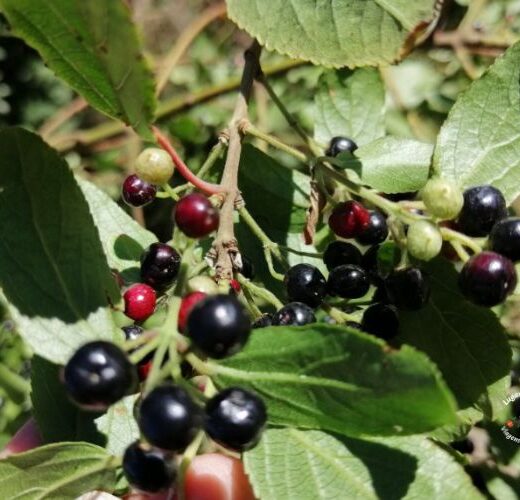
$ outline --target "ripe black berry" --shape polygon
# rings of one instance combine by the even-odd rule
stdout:
[[[201,410],[192,400],[186,391],[180,387],[172,385],[164,385],[154,388],[143,400],[139,409],[138,424],[143,435],[149,443],[162,449],[174,451],[181,451],[188,446],[202,426],[203,419]]]
[[[328,222],[330,229],[338,236],[345,238],[353,238],[359,235],[368,225],[370,221],[370,213],[364,206],[357,202],[352,200],[350,200],[339,204],[335,207],[330,216]]]
[[[157,187],[141,179],[136,175],[131,175],[125,179],[122,188],[122,195],[123,199],[128,205],[136,207],[144,206],[154,200],[157,191]]]
[[[339,241],[334,241],[327,246],[323,256],[324,263],[329,271],[341,265],[349,264],[360,265],[362,256],[360,250],[350,243]]]
[[[520,217],[511,217],[497,222],[493,227],[490,234],[490,249],[508,258],[514,262],[520,261]]]
[[[305,304],[297,302],[292,302],[283,307],[273,315],[273,325],[282,326],[302,326],[307,324],[316,322],[316,318],[314,314],[313,309]]]
[[[503,256],[494,252],[486,251],[471,257],[464,265],[459,276],[459,286],[463,294],[471,301],[478,305],[490,307],[497,305],[505,300],[508,294],[512,292],[516,286],[517,280],[516,272],[513,264],[510,260]]]
[[[264,328],[272,325],[273,323],[273,315],[271,314],[264,314],[261,316],[253,322],[252,327],[253,329]]]
[[[184,234],[192,238],[201,238],[206,236],[218,228],[219,220],[219,213],[206,196],[198,193],[192,193],[180,199],[176,205],[174,215],[175,224]]]
[[[357,298],[362,297],[368,292],[370,285],[370,281],[365,271],[359,266],[347,264],[335,268],[330,272],[327,284],[327,289],[330,294],[344,298]]]
[[[141,257],[141,277],[142,281],[157,290],[163,290],[171,285],[177,276],[180,266],[181,257],[175,249],[168,245],[163,243],[154,243],[145,250]]]
[[[332,138],[329,144],[329,146],[325,154],[330,157],[334,157],[343,152],[347,152],[352,153],[358,148],[357,144],[350,138],[341,136],[337,136]]]
[[[251,328],[251,322],[244,308],[235,296],[229,295],[214,295],[207,298],[195,305],[188,316],[187,327],[188,334],[197,348],[208,356],[219,359],[229,356],[239,351],[248,340]]]
[[[377,303],[368,307],[364,312],[362,320],[362,327],[364,331],[385,340],[389,340],[393,338],[397,335],[399,327],[399,321],[396,308],[391,305]]]
[[[287,291],[287,295],[291,301],[304,303],[312,307],[316,307],[320,305],[327,292],[327,288],[326,281],[322,273],[314,266],[306,264],[297,264],[289,269],[285,276],[284,283]]]
[[[63,374],[66,391],[74,402],[83,407],[94,410],[102,410],[119,400],[135,388],[137,381],[136,370],[122,350],[112,343],[104,341],[95,341],[84,345],[77,350],[65,366]]]
[[[153,493],[165,490],[171,487],[176,478],[177,471],[173,455],[172,454],[140,443],[137,441],[128,446],[124,454],[122,465],[125,476],[131,486],[135,489],[145,492]]]
[[[395,270],[386,278],[385,283],[386,290],[389,301],[400,309],[407,310],[418,310],[425,306],[430,296],[430,287],[427,278],[419,268],[411,267],[410,268]]]
[[[385,216],[381,212],[375,211],[371,211],[369,215],[369,221],[357,236],[356,241],[363,245],[375,245],[383,242],[388,237],[388,228]]]
[[[245,451],[255,446],[259,440],[263,428],[267,419],[266,409],[262,400],[254,394],[241,388],[232,387],[221,391],[206,403],[206,414],[205,429],[208,435],[215,441],[225,447],[237,451]]]
[[[463,233],[472,236],[484,236],[488,234],[496,222],[507,216],[506,202],[501,192],[497,189],[488,185],[483,186],[479,186],[468,189],[464,192],[464,203],[458,219],[457,226]]]
[[[179,309],[177,326],[180,333],[184,333],[189,315],[196,304],[197,304],[206,298],[207,294],[202,292],[191,292],[183,297]]]

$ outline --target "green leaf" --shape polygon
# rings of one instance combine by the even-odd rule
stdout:
[[[354,156],[341,153],[335,160],[335,164],[341,168],[353,170],[359,177],[363,183],[385,193],[398,193],[416,191],[423,187],[428,178],[433,150],[433,146],[429,144],[410,139],[404,139],[392,137],[385,137],[372,142],[357,149]]]
[[[145,248],[157,241],[155,235],[141,226],[112,200],[108,195],[86,180],[77,178],[78,183],[86,199],[99,234],[109,266],[127,276],[136,277],[132,281],[139,280],[139,262],[141,254]]]
[[[138,439],[140,435],[134,412],[134,408],[138,397],[136,394],[125,398],[110,407],[107,413],[96,420],[96,424],[99,431],[106,435],[107,439],[106,450],[116,456],[122,456],[127,447],[133,442]]]
[[[425,271],[429,274],[432,292],[428,305],[419,312],[400,312],[401,340],[426,353],[437,365],[462,409],[475,404],[488,416],[492,417],[495,396],[490,397],[490,386],[498,382],[509,373],[511,362],[511,352],[504,330],[495,314],[487,308],[478,307],[466,301],[458,290],[457,273],[452,264],[442,259],[437,259],[425,265]]]
[[[346,0],[342,1],[326,0],[322,1],[308,0],[227,0],[228,16],[243,29],[256,38],[266,47],[293,57],[311,61],[315,64],[330,67],[380,65],[394,62],[403,55],[403,48],[412,32],[434,19],[435,0],[417,0],[413,2],[406,0]]]
[[[361,332],[333,325],[316,324],[303,327],[274,327],[253,331],[251,338],[242,352],[211,367],[217,374],[216,382],[220,386],[239,384],[253,389],[263,397],[268,406],[269,419],[272,424],[321,429],[351,436],[407,434],[419,433],[456,421],[453,399],[433,364],[422,354],[407,346],[397,351],[391,350],[381,341]]]
[[[60,367],[47,361],[39,356],[34,356],[31,362],[31,397],[33,408],[33,413],[36,419],[39,430],[45,443],[65,441],[85,441],[101,445],[104,444],[104,436],[97,432],[94,422],[95,413],[83,411],[70,402],[60,378]]]
[[[335,136],[346,136],[354,140],[359,146],[384,136],[385,132],[385,121],[384,116],[385,94],[383,83],[378,71],[374,69],[366,68],[354,71],[342,70],[325,72],[320,79],[315,99],[315,126],[314,135],[317,141],[326,144]]]
[[[116,479],[115,470],[117,459],[107,454],[102,448],[86,443],[69,443],[63,442],[37,448],[28,452],[14,455],[0,461],[0,498],[9,499],[40,500],[46,499],[53,500],[70,500],[92,490],[101,489],[105,491],[110,491],[114,488]]]
[[[113,118],[119,119],[132,126],[143,138],[153,140],[149,125],[153,120],[155,105],[153,77],[143,58],[137,34],[131,19],[129,9],[122,0],[103,1],[95,0],[0,0],[0,7],[12,27],[14,34],[22,38],[38,51],[51,69],[89,102],[95,108]]]
[[[113,339],[113,325],[108,304],[119,301],[119,292],[108,268],[97,231],[84,198],[66,163],[37,136],[18,127],[0,130],[0,243],[0,282],[11,313],[23,338],[38,355],[57,363],[64,363],[79,345],[94,339]]]
[[[446,452],[424,437],[418,436],[365,440],[347,439],[341,440],[319,431],[305,431],[290,429],[270,429],[264,433],[258,446],[245,454],[244,461],[246,470],[257,497],[272,500],[327,500],[335,498],[346,498],[354,500],[401,499],[459,500],[462,494],[465,499],[471,500],[483,498],[473,485],[461,466]]]
[[[501,190],[508,202],[512,202],[520,193],[520,42],[506,51],[480,79],[474,82],[470,87],[457,101],[453,107],[439,134],[434,157],[434,168],[445,177],[457,181],[463,188],[477,185],[491,184]]]

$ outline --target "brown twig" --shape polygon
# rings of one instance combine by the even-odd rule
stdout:
[[[226,196],[220,212],[220,223],[212,250],[215,261],[216,277],[218,281],[232,280],[234,267],[240,266],[240,256],[236,239],[234,233],[234,214],[235,206],[240,194],[238,188],[238,172],[242,146],[240,128],[240,123],[248,117],[248,103],[254,81],[260,68],[259,61],[261,47],[255,40],[245,54],[245,64],[242,76],[239,94],[235,106],[234,112],[228,126],[229,142],[227,155],[221,182],[221,186],[226,190]]]
[[[52,116],[42,124],[38,131],[42,138],[46,139],[56,131],[62,125],[71,118],[86,108],[88,104],[82,97],[78,97],[66,105],[65,107],[61,108]]]

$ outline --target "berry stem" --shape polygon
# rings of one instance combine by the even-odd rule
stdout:
[[[344,312],[337,308],[324,303],[321,307],[322,307],[324,311],[328,313],[330,317],[339,323],[344,323],[348,321],[353,321],[358,322],[360,318],[356,315],[352,315]]]
[[[441,227],[440,230],[443,239],[448,241],[453,244],[453,243],[457,242],[465,246],[470,249],[475,253],[479,253],[482,252],[482,247],[471,238],[459,232],[449,228],[445,227]]]
[[[267,289],[258,286],[242,276],[238,276],[238,280],[244,289],[248,291],[253,295],[260,298],[273,305],[276,309],[280,309],[283,307],[283,303],[271,292]]]
[[[204,181],[191,172],[191,171],[184,162],[166,136],[162,134],[158,128],[154,126],[152,130],[158,143],[170,156],[179,173],[190,183],[204,193],[210,195],[224,192],[226,187],[217,185]]]

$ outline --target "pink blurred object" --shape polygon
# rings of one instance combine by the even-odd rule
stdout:
[[[0,453],[0,459],[5,458],[12,454],[19,453],[30,450],[41,445],[42,443],[42,438],[33,418],[30,418],[16,433],[5,447]]]

